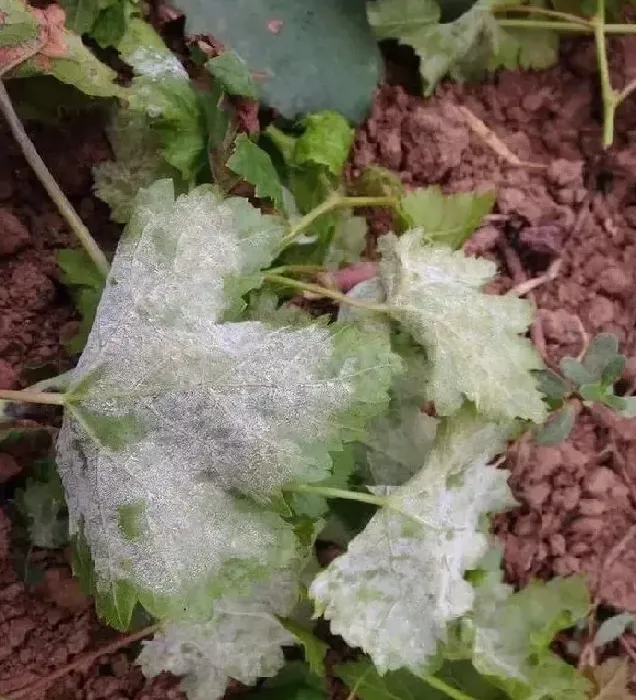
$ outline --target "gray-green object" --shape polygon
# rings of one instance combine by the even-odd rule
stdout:
[[[262,100],[278,110],[284,117],[293,118],[301,114],[322,110],[335,110],[355,122],[361,120],[370,104],[372,93],[379,79],[381,62],[379,50],[367,23],[364,0],[261,0],[176,0],[174,5],[186,15],[186,34],[209,34],[235,51],[246,61],[255,78]]]

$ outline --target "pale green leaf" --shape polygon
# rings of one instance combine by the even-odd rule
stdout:
[[[248,97],[256,99],[258,96],[257,90],[252,78],[249,68],[244,60],[235,51],[229,50],[211,59],[206,63],[206,67],[223,86],[228,94]]]
[[[175,199],[171,181],[160,181],[140,193],[135,210],[117,252],[92,331],[66,397],[66,414],[58,445],[60,471],[68,498],[72,534],[83,531],[95,562],[98,591],[107,591],[123,582],[132,584],[145,608],[158,617],[206,619],[211,601],[225,593],[238,591],[297,558],[298,544],[291,525],[283,521],[272,504],[287,483],[320,482],[332,473],[330,453],[363,436],[367,422],[385,408],[391,376],[400,367],[386,340],[351,326],[318,324],[291,328],[272,328],[256,322],[222,323],[223,317],[235,317],[243,307],[242,296],[261,282],[260,267],[267,267],[278,253],[285,230],[278,218],[264,215],[243,199],[223,199],[211,186],[203,186]],[[143,503],[133,540],[121,525],[121,507]]]
[[[279,621],[278,616],[284,616],[291,610],[298,596],[297,586],[288,574],[275,574],[267,584],[257,584],[251,595],[245,598],[229,595],[217,601],[210,621],[166,625],[150,642],[145,642],[137,661],[148,678],[166,671],[182,677],[181,686],[189,700],[215,700],[223,697],[230,679],[235,679],[246,685],[252,685],[261,677],[275,676],[284,664],[282,646],[294,644],[294,637]]]
[[[536,30],[529,32],[522,29],[508,28],[500,28],[496,34],[495,49],[489,60],[489,69],[494,70],[501,67],[511,70],[520,68],[525,69],[544,70],[558,63],[559,52],[559,37],[557,32]]]
[[[424,246],[422,230],[415,229],[398,238],[389,234],[380,239],[379,246],[382,256],[380,271],[391,313],[426,351],[430,362],[430,397],[440,415],[450,415],[459,409],[465,399],[472,401],[480,412],[495,419],[522,417],[541,423],[546,411],[531,370],[541,368],[541,360],[527,338],[523,337],[532,319],[532,309],[528,302],[512,296],[498,296],[483,294],[480,290],[495,274],[495,265],[491,261],[466,257],[462,252],[443,247]]]
[[[595,380],[600,380],[608,366],[615,361],[618,354],[618,340],[615,335],[607,333],[603,333],[595,336],[586,350],[582,360],[582,365],[593,378]]]
[[[367,223],[363,217],[353,216],[343,216],[338,219],[323,265],[329,270],[337,270],[340,266],[360,261],[362,253],[366,245]]]
[[[332,633],[341,635],[351,647],[360,647],[369,654],[380,673],[404,667],[422,674],[438,652],[438,643],[446,638],[448,624],[471,610],[474,598],[473,587],[464,578],[466,571],[476,566],[488,548],[488,537],[481,531],[483,516],[513,504],[505,473],[486,464],[504,446],[505,429],[494,424],[487,424],[465,412],[446,422],[422,470],[402,487],[374,488],[374,493],[385,496],[385,505],[372,518],[363,532],[352,540],[346,553],[334,560],[327,569],[316,577],[310,589],[318,613],[330,621]]]
[[[227,163],[227,167],[246,181],[254,186],[256,197],[269,198],[279,211],[284,211],[282,188],[280,180],[276,170],[268,153],[262,149],[245,134],[241,134],[236,138],[234,151]]]
[[[375,34],[380,38],[400,38],[415,35],[421,30],[439,21],[440,11],[438,3],[433,0],[377,0],[367,6],[367,12],[369,20]]]
[[[439,185],[425,188],[418,188],[408,193],[401,199],[400,207],[408,222],[408,228],[420,228],[427,240],[454,248],[459,248],[469,238],[492,208],[495,200],[495,194],[491,192],[482,194],[468,193],[443,194]]]
[[[522,590],[491,606],[478,606],[474,621],[465,623],[473,628],[474,639],[473,662],[478,671],[504,690],[512,700],[541,700],[548,697],[554,700],[583,700],[590,685],[581,674],[551,651],[550,646],[557,632],[571,626],[586,616],[590,603],[586,585],[581,577],[555,579],[547,583],[535,581]],[[489,583],[485,583],[485,595],[490,598]]]

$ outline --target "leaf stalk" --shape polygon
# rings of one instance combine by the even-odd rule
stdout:
[[[279,284],[313,294],[333,299],[334,301],[370,311],[382,313],[388,313],[389,310],[387,306],[382,304],[372,304],[355,299],[335,290],[329,289],[316,284],[304,282],[275,274],[265,274],[264,279],[270,283]]]
[[[38,391],[34,390],[16,390],[0,389],[0,400],[16,403],[30,403],[44,405],[54,405],[61,406],[65,405],[65,395],[59,393]]]
[[[289,231],[283,239],[283,246],[289,245],[295,239],[317,219],[333,210],[340,208],[369,207],[396,207],[398,202],[397,198],[389,196],[379,196],[375,197],[367,196],[347,196],[334,193],[323,202],[298,220],[291,226]]]
[[[605,0],[597,0],[597,10],[592,20],[597,56],[598,67],[600,78],[602,99],[604,108],[603,145],[605,149],[613,143],[614,135],[614,121],[617,102],[617,95],[612,86],[610,77],[606,43],[605,24]]]
[[[106,258],[75,210],[51,174],[25,130],[15,111],[9,95],[3,83],[0,80],[0,110],[3,114],[15,139],[27,161],[81,245],[101,273],[106,277],[109,271],[109,264]]]
[[[387,504],[387,499],[383,497],[367,493],[316,485],[299,484],[285,487],[284,491],[303,493],[309,493],[333,499],[339,499],[356,501],[373,505],[384,508]]]

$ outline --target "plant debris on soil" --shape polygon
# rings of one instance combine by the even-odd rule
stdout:
[[[615,146],[607,153],[601,149],[595,56],[591,39],[564,44],[560,66],[541,72],[503,72],[489,82],[477,85],[443,84],[430,100],[410,95],[400,85],[380,87],[370,115],[358,132],[349,168],[352,175],[365,166],[376,163],[397,172],[407,185],[439,184],[446,192],[498,189],[495,211],[466,245],[472,254],[496,260],[502,273],[492,291],[500,294],[542,275],[559,259],[558,274],[528,292],[539,311],[532,335],[549,366],[555,367],[564,355],[580,355],[590,337],[601,331],[615,333],[629,362],[622,388],[626,395],[636,390],[636,180],[636,114],[627,103],[618,111]],[[495,519],[493,528],[505,547],[505,569],[508,581],[522,586],[531,578],[584,572],[596,603],[620,610],[636,611],[636,420],[619,419],[607,409],[582,407],[569,440],[556,448],[521,442],[510,448],[505,465],[520,507]],[[0,694],[10,698],[171,700],[183,697],[167,674],[148,682],[125,649],[98,658],[87,668],[78,669],[27,695],[19,692],[76,659],[111,642],[114,633],[101,625],[72,577],[64,553],[35,552],[31,561],[43,570],[41,582],[29,587],[15,574],[10,547],[11,526],[6,513],[0,511]],[[72,366],[63,343],[73,335],[77,321],[72,301],[59,282],[54,250],[72,245],[72,237],[5,131],[0,136],[0,387],[22,388],[32,368],[51,364],[54,375]],[[91,195],[91,167],[110,155],[100,126],[86,116],[61,129],[48,127],[32,134],[45,161],[97,240],[112,247],[117,234],[105,206]],[[612,41],[612,71],[626,82],[636,77],[636,37]],[[543,168],[511,165],[468,125],[459,107],[467,107],[520,161],[542,164]],[[0,479],[7,495],[28,462],[15,446],[0,448]],[[372,228],[377,235],[387,230],[388,217],[375,213]],[[72,129],[75,154],[71,165],[63,137]]]

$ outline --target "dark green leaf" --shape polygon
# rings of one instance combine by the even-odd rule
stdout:
[[[495,200],[495,192],[488,192],[483,194],[459,193],[444,195],[438,185],[425,188],[419,188],[405,195],[400,204],[403,215],[409,222],[411,228],[421,228],[426,238],[437,243],[446,244],[453,248],[459,248],[469,238],[492,208]]]
[[[91,35],[102,48],[118,45],[121,40],[124,36],[127,30],[129,22],[134,10],[134,5],[126,0],[115,0],[98,16],[90,32]]]
[[[60,5],[66,10],[66,24],[67,28],[79,34],[87,33],[92,27],[101,11],[106,7],[111,4],[113,0],[79,0],[60,0]]]
[[[283,625],[289,632],[295,636],[297,641],[304,648],[305,659],[312,673],[321,678],[325,677],[325,668],[324,659],[329,646],[317,638],[310,632],[291,619],[280,620]]]
[[[365,17],[365,3],[336,0],[262,0],[256,3],[250,0],[217,0],[213,3],[196,0],[177,0],[173,5],[186,15],[186,35],[207,34],[231,47],[245,60],[252,71],[259,74],[257,85],[261,99],[291,120],[301,114],[328,109],[341,113],[354,122],[362,119],[370,104],[372,93],[380,77],[380,54]]]
[[[591,342],[582,359],[582,364],[594,380],[601,380],[604,371],[615,359],[618,353],[618,339],[613,334],[604,333],[596,336]]]
[[[98,590],[95,594],[95,606],[97,614],[113,627],[121,631],[125,631],[129,629],[134,610],[138,601],[138,595],[134,586],[126,581],[119,580],[111,584],[111,588],[107,591]]]
[[[340,176],[347,160],[350,149],[353,142],[354,132],[345,119],[339,113],[324,111],[307,115],[301,122],[304,132],[296,141],[293,158],[295,165],[300,166],[307,164],[322,165],[335,176]]]
[[[575,412],[571,406],[567,405],[552,415],[544,425],[535,430],[534,438],[537,443],[544,445],[555,445],[560,443],[566,439],[574,426]]]
[[[596,379],[583,365],[580,361],[572,357],[564,357],[560,363],[560,369],[564,376],[578,386],[593,383]]]
[[[252,692],[247,697],[256,700],[327,700],[329,696],[326,691],[324,682],[311,673],[306,664],[298,661],[290,661],[283,668],[277,676],[266,681],[259,689]]]
[[[256,196],[270,199],[278,210],[283,210],[284,206],[281,182],[268,154],[244,134],[240,134],[236,139],[234,152],[228,161],[227,166],[234,172],[239,175],[247,182],[254,185]]]
[[[244,60],[234,51],[229,50],[206,62],[206,67],[222,85],[226,92],[233,95],[249,97],[256,99],[258,96],[257,90],[252,78],[249,68]]]

